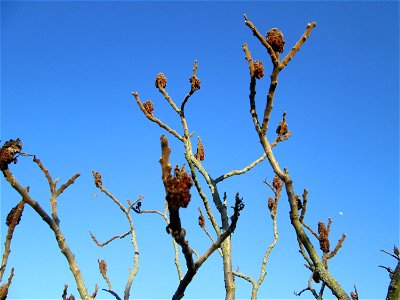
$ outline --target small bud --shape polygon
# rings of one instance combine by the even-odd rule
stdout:
[[[155,84],[155,86],[159,89],[163,89],[165,88],[167,83],[167,79],[164,74],[160,72],[156,77]]]
[[[282,32],[277,28],[273,28],[269,30],[268,31],[266,35],[266,40],[268,43],[273,49],[276,52],[282,53],[284,50],[285,41]]]
[[[144,101],[143,105],[145,109],[147,112],[148,113],[151,115],[153,115],[154,111],[154,107],[153,103],[149,100],[145,102]]]
[[[254,75],[257,79],[261,79],[264,75],[264,70],[263,63],[260,61],[256,61],[253,63],[254,71]]]

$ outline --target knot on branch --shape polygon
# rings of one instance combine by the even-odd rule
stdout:
[[[20,154],[20,153],[22,149],[22,145],[21,140],[18,138],[15,140],[12,139],[6,142],[5,143],[0,149],[0,170],[4,170],[8,169],[8,165],[11,163],[17,163],[17,159],[16,155]]]
[[[180,207],[186,208],[189,203],[191,198],[190,189],[192,187],[193,183],[192,179],[187,173],[185,169],[178,166],[176,166],[174,170],[174,175],[169,174],[168,178],[165,180],[166,194],[166,199],[170,208],[177,211]]]
[[[264,67],[262,61],[261,61],[258,60],[253,63],[254,73],[254,75],[257,79],[261,79],[264,75]]]
[[[283,35],[283,33],[277,28],[271,28],[273,29],[269,29],[266,34],[266,40],[267,42],[272,48],[275,52],[282,53],[284,50],[285,41]]]
[[[158,89],[164,89],[166,88],[167,80],[166,76],[162,73],[161,72],[156,76],[155,85]]]
[[[149,100],[143,103],[144,108],[148,114],[153,115],[154,111],[154,107],[153,103]]]

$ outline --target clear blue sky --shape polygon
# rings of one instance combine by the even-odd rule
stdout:
[[[333,219],[331,239],[333,245],[345,231],[347,238],[342,249],[330,263],[330,269],[349,293],[355,284],[362,299],[384,299],[389,281],[388,273],[377,265],[395,266],[395,261],[378,250],[391,250],[399,240],[399,4],[395,2],[59,2],[1,1],[1,141],[21,137],[26,152],[38,155],[54,177],[65,181],[77,171],[83,175],[58,199],[61,225],[71,249],[75,254],[89,289],[106,286],[98,271],[97,258],[106,259],[113,288],[121,295],[127,279],[132,249],[128,238],[101,249],[91,241],[88,233],[91,229],[100,240],[125,232],[129,226],[119,209],[105,196],[91,197],[96,191],[91,175],[93,169],[102,172],[104,185],[122,201],[144,195],[143,209],[163,209],[164,194],[158,161],[160,154],[159,138],[163,131],[144,117],[130,93],[137,90],[143,100],[152,99],[156,116],[180,131],[180,121],[154,86],[155,75],[162,70],[168,78],[168,91],[179,104],[188,90],[194,59],[199,61],[198,75],[203,86],[190,100],[186,109],[190,130],[201,136],[206,150],[205,166],[214,178],[235,168],[242,168],[262,154],[249,113],[248,95],[249,83],[248,66],[241,47],[247,41],[254,58],[263,60],[268,75],[271,66],[269,56],[242,21],[245,12],[263,34],[270,28],[278,27],[283,31],[288,49],[298,40],[308,22],[317,21],[317,26],[304,46],[280,76],[271,124],[277,124],[284,109],[293,137],[275,148],[281,166],[290,170],[297,193],[301,194],[304,187],[309,188],[309,206],[306,221],[315,228],[319,220]],[[66,261],[59,251],[52,232],[28,206],[14,236],[8,270],[13,266],[16,272],[8,299],[48,299],[60,297],[64,284],[70,284],[69,292],[78,295]],[[273,174],[268,163],[263,163],[247,174],[222,183],[218,190],[227,192],[230,202],[239,191],[246,205],[233,238],[233,264],[243,272],[257,278],[263,254],[273,237],[267,202],[271,193],[262,180],[272,180]],[[174,267],[170,237],[165,233],[165,221],[154,215],[134,215],[140,252],[140,270],[134,281],[131,294],[134,299],[170,298],[178,284]],[[279,209],[279,241],[269,260],[266,279],[259,292],[259,299],[295,299],[293,292],[306,287],[309,274],[299,253],[295,235],[289,221],[287,200],[283,196]],[[216,253],[202,267],[186,293],[188,299],[224,298],[224,287],[220,256]],[[48,185],[43,175],[29,158],[21,158],[12,170],[23,185],[29,185],[33,196],[48,210]],[[192,246],[201,254],[210,243],[197,225],[197,208],[202,202],[194,190],[189,208],[182,211],[182,220]],[[4,222],[7,212],[21,199],[1,178],[1,238],[3,243],[6,230]],[[184,164],[183,146],[170,135],[172,164]],[[237,298],[249,299],[251,285],[237,278]],[[269,81],[267,76],[258,85],[257,102],[262,107]],[[101,291],[98,298],[108,298],[107,294]],[[300,299],[311,298],[306,292]]]

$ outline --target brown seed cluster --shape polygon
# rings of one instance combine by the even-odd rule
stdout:
[[[276,214],[276,201],[271,197],[269,197],[268,200],[268,207],[270,211],[272,217],[273,216]]]
[[[145,109],[147,112],[148,113],[151,115],[153,115],[154,111],[154,107],[153,103],[149,100],[145,102],[144,101],[143,105]]]
[[[285,39],[284,41],[283,33],[277,28],[273,28],[269,30],[268,31],[266,35],[266,40],[268,43],[273,49],[276,52],[282,53],[284,51]]]
[[[13,223],[15,214],[16,214],[18,208],[18,204],[17,206],[13,207],[8,214],[6,218],[6,225],[9,226]],[[18,218],[15,225],[18,225],[21,219],[22,215],[22,213],[21,213]]]
[[[201,87],[201,81],[195,76],[193,76],[189,78],[189,80],[191,84],[191,91],[193,92],[200,89]]]
[[[166,88],[167,80],[167,79],[164,74],[160,72],[156,77],[155,84],[155,86],[159,89],[164,89]]]
[[[260,61],[256,61],[253,63],[254,71],[254,75],[257,79],[261,79],[264,75],[264,70],[263,63]]]
[[[189,203],[191,198],[190,189],[194,183],[191,178],[187,173],[185,169],[178,166],[176,166],[174,170],[174,175],[169,175],[165,183],[167,193],[166,199],[170,208],[177,211],[180,207],[186,208]]]
[[[276,130],[277,135],[282,137],[288,134],[289,133],[288,124],[287,125],[286,120],[281,120]]]
[[[102,187],[102,181],[101,174],[98,172],[92,171],[92,173],[94,177],[94,182],[96,187],[100,188],[101,185]]]
[[[327,229],[324,223],[320,221],[318,224],[318,231],[319,237],[320,249],[325,253],[329,253],[330,249],[330,242],[329,242]]]
[[[277,175],[276,174],[273,180],[273,186],[276,190],[280,190],[282,188],[283,184],[283,183]]]
[[[200,214],[198,218],[198,223],[200,227],[204,229],[205,227],[205,219],[203,214],[200,209],[199,207],[199,210]]]
[[[21,152],[22,148],[22,144],[19,138],[15,140],[12,139],[8,141],[0,148],[0,170],[4,170],[8,169],[8,165],[11,163],[16,163],[18,158],[14,157]]]
[[[200,139],[200,137],[198,137],[197,151],[195,155],[194,155],[197,160],[203,161],[205,158],[205,154],[204,147]]]

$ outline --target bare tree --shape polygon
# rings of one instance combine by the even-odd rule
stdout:
[[[269,29],[264,37],[245,14],[244,23],[269,54],[272,66],[265,102],[260,111],[256,99],[256,90],[257,80],[264,78],[264,64],[259,60],[254,60],[247,42],[242,46],[249,70],[249,97],[250,115],[261,146],[262,155],[256,157],[246,166],[215,176],[202,165],[206,155],[204,146],[200,137],[194,138],[184,113],[190,99],[201,87],[201,82],[197,75],[198,63],[195,59],[189,82],[188,91],[179,102],[174,101],[167,91],[167,77],[162,73],[156,75],[155,86],[172,108],[181,124],[181,129],[174,129],[157,117],[154,105],[151,101],[142,102],[137,91],[132,93],[138,106],[148,120],[155,123],[173,137],[182,143],[188,171],[182,166],[177,165],[173,169],[170,159],[171,150],[167,137],[163,134],[160,139],[161,149],[161,178],[165,191],[164,211],[143,209],[142,197],[125,205],[106,189],[100,173],[93,171],[94,183],[97,188],[116,204],[123,213],[129,225],[128,230],[113,236],[104,242],[99,242],[95,235],[90,231],[91,237],[97,246],[103,247],[116,240],[130,236],[132,247],[132,263],[123,296],[124,300],[129,299],[134,279],[139,270],[139,250],[132,214],[155,214],[161,216],[166,222],[166,232],[170,235],[175,255],[175,263],[179,281],[171,299],[182,299],[188,286],[204,263],[214,252],[218,252],[222,259],[226,300],[235,300],[236,285],[235,277],[245,280],[251,284],[251,299],[257,299],[259,289],[265,279],[268,260],[278,241],[277,213],[280,200],[285,191],[290,207],[290,222],[296,234],[300,253],[306,262],[305,267],[310,270],[307,286],[295,295],[308,291],[317,299],[322,299],[326,287],[339,299],[358,299],[357,289],[349,296],[329,270],[328,263],[338,252],[346,237],[344,233],[332,250],[329,237],[331,230],[332,220],[328,219],[327,223],[320,221],[316,230],[305,222],[308,203],[308,190],[303,188],[301,196],[295,192],[293,180],[289,174],[289,170],[280,166],[274,153],[275,147],[292,136],[287,121],[287,112],[283,112],[281,121],[276,126],[276,130],[271,133],[270,122],[280,72],[285,69],[309,37],[316,26],[316,22],[308,23],[304,32],[286,56],[281,59],[280,54],[284,51],[285,42],[282,32],[276,28]],[[28,204],[43,220],[53,232],[60,250],[67,260],[70,269],[74,277],[79,294],[82,299],[94,299],[98,291],[97,284],[93,293],[89,294],[76,258],[70,249],[61,230],[57,207],[57,198],[80,177],[79,173],[72,176],[61,186],[57,187],[59,179],[54,180],[42,162],[35,156],[22,152],[22,142],[18,139],[6,142],[0,149],[0,168],[7,181],[23,199],[7,219],[9,227],[1,268],[0,282],[6,267],[12,233],[21,216],[24,204]],[[221,194],[218,188],[218,184],[234,176],[244,175],[266,159],[274,174],[273,182],[264,182],[272,191],[265,208],[269,210],[272,221],[273,240],[266,249],[260,265],[260,275],[256,279],[238,270],[233,270],[231,237],[235,230],[244,204],[237,192],[231,205],[226,192]],[[16,163],[19,156],[32,157],[34,162],[41,170],[49,185],[50,193],[50,214],[29,194],[29,189],[22,186],[9,168],[10,163]],[[208,249],[200,255],[188,241],[185,227],[181,220],[181,216],[191,200],[191,190],[193,186],[201,199],[203,207],[199,209],[198,223],[210,241]],[[99,270],[108,287],[106,291],[118,299],[122,299],[112,286],[111,281],[107,274],[107,262],[103,259],[98,259]],[[386,268],[392,276],[389,293],[394,290],[398,298],[399,265],[394,272]],[[10,285],[13,274],[12,270],[8,282],[0,287],[0,296],[4,298]],[[182,268],[179,258],[179,247],[185,260],[186,270]],[[67,298],[67,285],[64,285],[62,299],[74,299],[73,294]],[[207,218],[214,232],[207,230]],[[399,260],[398,249],[391,255]],[[314,288],[312,284],[318,284],[320,288]],[[207,186],[200,185],[203,179]],[[386,299],[397,299],[395,295]],[[228,213],[231,207],[234,213]]]

